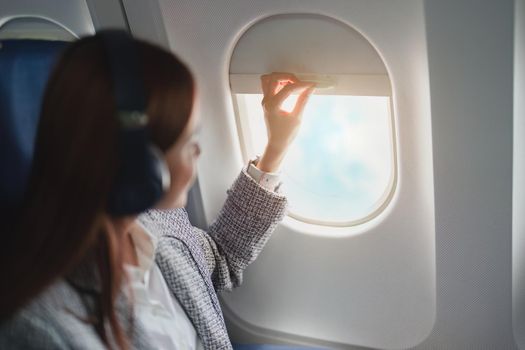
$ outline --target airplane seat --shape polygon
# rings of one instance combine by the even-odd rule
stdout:
[[[0,40],[0,216],[8,218],[15,213],[22,200],[31,165],[34,144],[40,110],[41,102],[46,84],[54,63],[67,42],[63,41],[33,40],[21,39]]]

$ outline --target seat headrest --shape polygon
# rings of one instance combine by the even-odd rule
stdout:
[[[0,209],[8,209],[18,206],[22,200],[31,165],[35,138],[43,93],[50,73],[58,57],[68,42],[58,41],[30,40],[0,40]]]

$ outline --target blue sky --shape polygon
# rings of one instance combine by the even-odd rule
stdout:
[[[389,97],[314,95],[309,100],[304,112],[301,128],[283,163],[282,169],[283,191],[288,195],[291,212],[313,219],[336,222],[357,220],[369,214],[379,206],[378,201],[387,188],[393,175],[391,119],[389,115]],[[259,155],[267,141],[261,103],[262,95],[253,94],[236,95],[245,100],[247,115],[241,118],[249,118],[252,140]]]

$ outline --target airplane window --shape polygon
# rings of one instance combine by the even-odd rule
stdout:
[[[395,180],[392,115],[389,96],[314,95],[310,98],[303,115],[303,121],[298,135],[281,167],[283,184],[282,191],[288,196],[290,204],[289,215],[299,220],[311,223],[327,225],[346,226],[358,224],[371,218],[385,205],[392,191]],[[242,142],[248,153],[261,155],[267,142],[263,111],[261,107],[262,94],[236,93],[235,100],[244,136]],[[294,105],[297,95],[292,95],[283,105],[284,111]]]
[[[281,167],[283,185],[281,189],[289,199],[289,216],[306,223],[329,226],[354,226],[369,221],[384,210],[392,197],[397,183],[396,148],[392,85],[388,71],[378,52],[367,38],[351,27],[326,16],[291,14],[271,16],[256,23],[241,35],[235,46],[230,62],[229,78],[242,152],[245,161],[263,153],[266,142],[266,130],[261,103],[260,75],[271,72],[290,72],[296,74],[299,79],[319,83],[305,109],[300,130]],[[281,106],[285,110],[294,107],[296,96],[292,96]]]

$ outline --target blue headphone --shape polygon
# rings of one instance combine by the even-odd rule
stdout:
[[[168,168],[160,150],[151,143],[149,137],[147,109],[147,97],[144,90],[138,54],[135,43],[129,34],[122,30],[105,30],[98,33],[102,38],[108,58],[116,103],[116,116],[120,125],[118,146],[119,162],[117,174],[108,201],[108,210],[111,215],[120,216],[138,214],[154,206],[170,186],[170,176]]]

